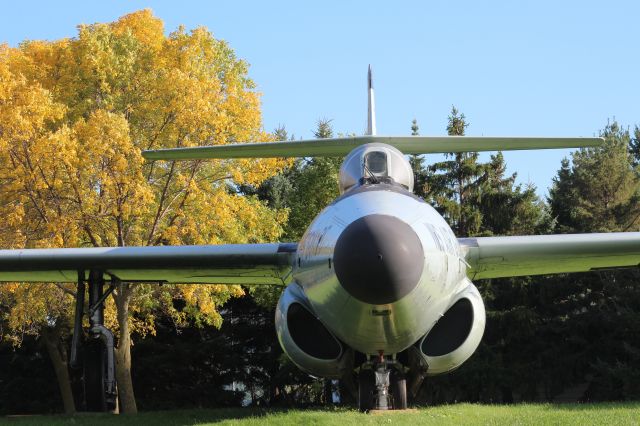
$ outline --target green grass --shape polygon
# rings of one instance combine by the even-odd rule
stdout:
[[[326,425],[349,426],[408,424],[413,425],[546,425],[640,425],[640,402],[632,403],[578,404],[559,405],[547,404],[489,405],[461,404],[423,408],[413,411],[378,414],[364,414],[348,409],[271,410],[249,409],[187,410],[149,412],[144,412],[134,416],[121,415],[85,414],[74,416],[33,416],[0,418],[0,425],[105,425],[109,424],[128,425],[206,425],[210,424],[225,425]]]

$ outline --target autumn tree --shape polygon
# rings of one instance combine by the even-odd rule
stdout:
[[[64,131],[51,133],[50,126],[61,119],[64,110],[63,106],[54,102],[50,93],[39,85],[30,84],[23,76],[13,73],[8,65],[9,49],[5,46],[0,46],[0,153],[0,213],[3,219],[0,229],[0,244],[6,248],[17,248],[25,246],[28,241],[38,240],[39,245],[46,247],[56,246],[60,240],[41,238],[43,231],[57,227],[66,228],[66,219],[54,208],[42,210],[43,206],[38,201],[49,197],[45,185],[33,185],[39,178],[40,169],[37,161],[18,164],[19,159],[6,154],[14,150],[27,151],[38,140],[38,156],[45,157],[51,155],[53,150],[50,142],[59,138]],[[21,344],[24,334],[41,334],[54,367],[66,413],[76,412],[68,373],[66,350],[59,337],[70,329],[67,312],[72,310],[71,298],[66,295],[64,288],[38,284],[25,286],[10,284],[0,286],[0,303],[5,309],[0,313],[9,328],[16,331],[5,336],[16,345]],[[54,178],[50,185],[58,185]],[[22,184],[29,189],[24,192]]]
[[[5,247],[85,247],[139,245],[248,243],[277,240],[287,216],[285,211],[270,209],[258,198],[241,196],[228,188],[245,183],[257,184],[280,170],[286,163],[278,159],[170,162],[144,162],[140,150],[182,146],[213,145],[247,141],[268,141],[274,139],[262,131],[259,96],[247,74],[247,66],[224,41],[218,40],[204,27],[187,32],[182,26],[166,37],[162,21],[146,10],[129,14],[110,24],[81,25],[75,38],[50,42],[26,41],[17,48],[2,47],[0,61],[0,179],[3,214],[7,213],[0,240]],[[123,283],[115,291],[106,316],[117,333],[116,368],[121,412],[137,411],[131,380],[131,334],[137,331],[153,333],[153,309],[164,309],[179,322],[189,316],[202,323],[219,325],[222,320],[216,308],[231,297],[242,294],[241,287],[216,285],[153,286]],[[65,313],[43,309],[20,318],[34,326],[34,332],[41,332],[44,325],[68,320]],[[20,298],[15,286],[2,286],[0,291],[8,297]],[[73,293],[73,286],[48,287],[60,295]],[[177,311],[171,300],[184,299],[186,308]]]

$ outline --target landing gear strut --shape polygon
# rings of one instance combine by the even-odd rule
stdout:
[[[358,401],[360,411],[400,409],[407,409],[407,400],[406,381],[402,366],[393,359],[385,358],[384,354],[381,352],[375,361],[370,361],[363,364],[358,375],[358,382],[359,386]]]
[[[87,340],[84,344],[82,361],[85,410],[98,412],[111,411],[115,409],[117,396],[115,374],[114,343],[113,333],[104,326],[104,302],[114,289],[118,280],[114,278],[105,293],[104,288],[105,284],[102,271],[96,270],[90,270],[87,283],[89,299],[88,312],[84,312],[85,288],[85,271],[78,271],[78,279],[75,312],[74,331],[72,342],[70,363],[73,368],[80,368],[79,354],[82,332],[82,320],[84,313],[88,315],[90,327]]]

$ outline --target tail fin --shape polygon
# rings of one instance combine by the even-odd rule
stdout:
[[[369,65],[368,72],[368,119],[367,130],[366,135],[376,135],[375,103],[374,94],[372,79],[372,70],[371,65]]]

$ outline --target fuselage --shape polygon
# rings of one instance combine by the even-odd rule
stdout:
[[[394,354],[402,351],[425,335],[450,306],[455,297],[469,285],[466,275],[466,264],[462,257],[457,239],[448,224],[435,209],[397,184],[374,183],[359,186],[348,191],[321,212],[309,227],[299,244],[293,272],[294,282],[302,288],[315,314],[331,332],[347,345],[364,354]]]

